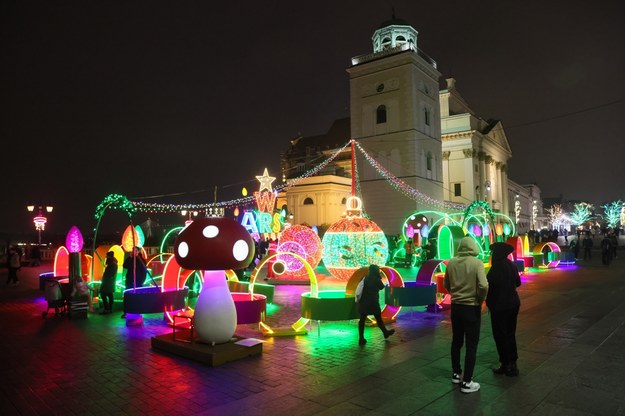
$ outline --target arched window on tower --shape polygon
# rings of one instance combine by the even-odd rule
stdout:
[[[314,202],[312,198],[308,197],[304,199],[303,204],[304,205],[314,205]]]
[[[427,152],[426,163],[426,175],[428,179],[432,179],[433,173],[433,157],[431,152]]]
[[[396,46],[398,46],[406,43],[406,41],[405,37],[400,35],[396,37],[395,42]]]
[[[387,119],[387,113],[385,105],[381,105],[377,107],[376,112],[376,124],[381,124],[386,123]]]
[[[346,197],[342,198],[341,203],[341,205],[346,205],[346,198],[344,198]]]
[[[391,47],[391,39],[387,37],[386,37],[382,39],[382,50],[386,49]]]

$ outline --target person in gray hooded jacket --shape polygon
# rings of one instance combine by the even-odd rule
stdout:
[[[444,279],[444,286],[451,296],[452,343],[451,347],[452,383],[459,384],[462,393],[471,393],[480,390],[480,384],[472,380],[475,363],[481,323],[481,306],[488,291],[488,285],[483,262],[475,257],[479,254],[479,248],[473,238],[465,237],[460,240],[456,257],[448,261]],[[460,353],[466,339],[466,347],[463,373],[460,362]]]

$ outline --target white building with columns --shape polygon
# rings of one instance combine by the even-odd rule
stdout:
[[[475,115],[456,88],[456,80],[450,77],[447,81],[447,88],[440,91],[440,105],[443,182],[445,186],[444,199],[455,202],[468,203],[477,199],[484,200],[490,203],[494,211],[509,213],[507,165],[512,153],[501,122],[497,120],[484,120]]]

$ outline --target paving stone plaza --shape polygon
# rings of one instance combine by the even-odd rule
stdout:
[[[254,325],[239,326],[236,334],[263,340],[263,354],[214,367],[151,350],[150,337],[172,332],[160,314],[145,315],[142,326],[128,326],[117,311],[110,315],[89,314],[88,319],[49,316],[41,318],[47,304],[39,287],[39,274],[51,270],[51,264],[20,269],[20,287],[5,287],[7,269],[0,270],[0,330],[2,334],[0,376],[0,414],[5,415],[290,415],[614,415],[625,414],[625,252],[621,249],[610,266],[602,265],[598,249],[590,261],[579,260],[576,266],[525,273],[519,293],[522,303],[517,332],[520,376],[515,378],[494,375],[490,369],[497,364],[497,355],[492,337],[488,312],[484,309],[475,378],[481,385],[481,391],[466,396],[452,383],[449,354],[451,338],[449,311],[427,312],[423,308],[403,309],[392,326],[397,333],[385,341],[377,328],[366,328],[367,345],[358,346],[357,321],[313,323],[306,336],[265,338]],[[294,321],[300,313],[299,293],[307,287],[289,288],[277,286],[270,320]],[[334,284],[329,278],[320,282],[321,287]],[[405,278],[415,271],[401,270]]]

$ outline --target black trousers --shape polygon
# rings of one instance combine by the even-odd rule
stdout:
[[[360,340],[364,339],[364,331],[366,320],[368,316],[367,314],[362,314],[361,312],[358,325],[359,333],[359,338]],[[386,336],[387,332],[387,329],[382,319],[381,314],[374,314],[374,317],[376,321],[376,325],[378,326],[385,336]]]
[[[460,362],[461,350],[466,340],[466,345],[464,365],[463,381],[468,382],[472,380],[475,364],[481,324],[481,307],[477,306],[457,304],[451,303],[451,310],[452,334],[451,357],[452,369],[454,373],[462,374],[462,368]]]
[[[515,362],[518,358],[516,340],[516,329],[519,307],[502,310],[490,310],[492,330],[500,362],[503,366]]]
[[[101,299],[102,297],[104,311],[112,311],[113,304],[114,300],[114,296],[112,292],[109,293],[101,292],[100,293]]]

